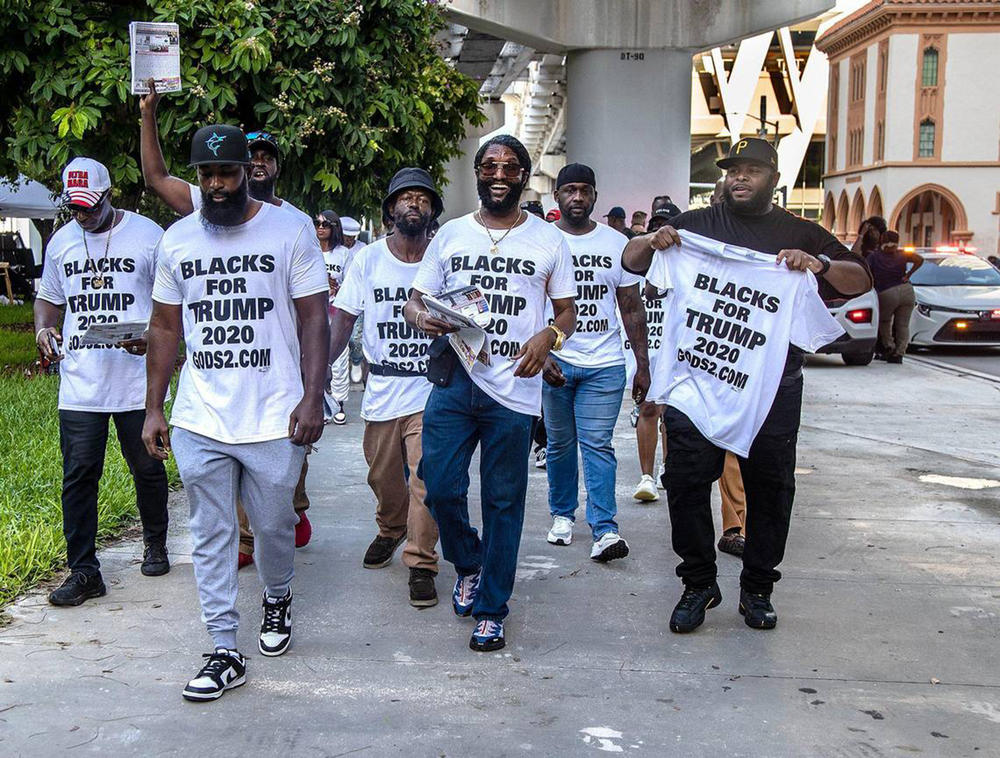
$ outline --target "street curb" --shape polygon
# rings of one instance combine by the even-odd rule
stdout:
[[[957,375],[980,379],[995,384],[1000,384],[1000,377],[982,372],[957,366],[940,361],[935,360],[920,356],[908,355],[906,359]]]

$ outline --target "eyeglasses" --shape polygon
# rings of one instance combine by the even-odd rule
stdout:
[[[498,162],[490,161],[477,165],[476,170],[479,177],[485,179],[494,177],[498,169],[502,172],[503,176],[508,179],[514,179],[518,178],[523,170],[523,168],[519,163],[513,162]]]

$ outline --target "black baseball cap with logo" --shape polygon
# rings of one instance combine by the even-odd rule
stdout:
[[[192,138],[190,162],[190,166],[217,164],[237,164],[246,165],[250,163],[250,156],[246,137],[241,129],[235,126],[222,124],[214,124],[200,128]]]
[[[727,156],[717,161],[716,165],[720,168],[727,169],[736,163],[750,161],[768,166],[777,170],[777,153],[773,146],[765,140],[757,138],[743,138],[732,145]]]

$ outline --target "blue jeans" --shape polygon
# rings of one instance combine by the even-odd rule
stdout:
[[[507,601],[512,594],[524,514],[533,417],[505,408],[474,384],[462,367],[456,367],[449,387],[434,386],[426,404],[423,418],[421,475],[426,487],[425,503],[438,524],[443,557],[454,565],[458,574],[464,576],[482,569],[479,591],[471,614],[477,619],[503,620],[508,612]],[[482,540],[469,520],[468,493],[470,483],[469,468],[477,443],[480,447],[481,501],[483,531]]]
[[[556,359],[567,381],[561,388],[543,384],[543,402],[544,420],[548,437],[546,465],[549,485],[549,505],[552,516],[562,516],[574,519],[578,501],[578,445],[582,454],[585,484],[587,492],[586,515],[595,541],[608,532],[617,532],[615,488],[617,463],[612,442],[614,428],[621,407],[626,378],[625,367],[621,365],[599,368],[582,368]]]

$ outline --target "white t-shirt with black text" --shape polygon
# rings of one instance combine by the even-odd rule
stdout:
[[[647,341],[650,373],[651,377],[655,374],[658,360],[664,348],[663,334],[664,330],[665,306],[670,294],[657,298],[646,297],[645,292],[646,279],[640,277],[639,291],[645,310],[647,326]],[[621,334],[622,348],[625,356],[626,372],[626,387],[631,388],[637,367],[630,341],[623,328]]]
[[[575,270],[577,319],[576,330],[567,340],[562,350],[554,355],[572,365],[589,368],[600,368],[625,364],[616,296],[617,288],[637,285],[641,281],[640,277],[624,270],[621,263],[622,252],[628,240],[625,236],[604,224],[597,224],[595,229],[586,234],[578,235],[563,232],[573,257]]]
[[[219,441],[232,444],[265,441],[287,437],[289,415],[303,396],[296,314],[293,299],[329,291],[323,261],[311,223],[299,223],[296,217],[264,202],[254,217],[238,226],[208,229],[199,214],[192,214],[175,223],[164,233],[159,246],[153,300],[182,307],[184,335],[187,354],[171,416],[171,424]]]
[[[465,286],[478,286],[487,298],[493,318],[486,330],[490,342],[491,366],[477,361],[469,373],[472,381],[501,405],[516,412],[537,416],[541,414],[541,374],[528,378],[514,377],[514,371],[519,362],[512,360],[526,342],[546,326],[546,303],[551,299],[574,298],[576,294],[571,253],[563,235],[557,228],[529,213],[523,223],[512,228],[498,245],[498,252],[492,254],[490,232],[495,240],[505,233],[501,230],[486,230],[471,213],[445,223],[431,241],[412,287],[421,292],[433,295]]]
[[[350,249],[342,245],[338,245],[330,250],[322,252],[328,276],[342,285],[353,258],[353,254]]]
[[[818,294],[816,277],[810,272],[791,271],[770,255],[727,244],[680,229],[681,245],[655,253],[646,279],[661,290],[671,290],[666,307],[664,348],[652,379],[649,400],[682,410],[705,437],[720,447],[745,457],[769,412],[781,380],[790,343],[811,353],[844,333]]]
[[[426,374],[429,337],[405,321],[403,311],[421,263],[406,263],[392,254],[385,240],[379,240],[361,249],[354,258],[334,303],[336,307],[354,315],[364,314],[362,337],[363,352],[370,365]],[[433,385],[423,376],[384,376],[370,372],[364,393],[361,412],[362,419],[376,422],[392,420],[423,411]]]
[[[155,272],[155,250],[163,231],[156,223],[138,214],[123,210],[123,218],[108,233],[86,234],[86,250],[84,244],[84,230],[74,220],[59,228],[49,241],[38,297],[57,306],[66,306],[61,332],[63,360],[59,364],[60,381],[58,407],[62,410],[109,412],[137,410],[145,407],[145,357],[131,354],[121,348],[107,345],[82,345],[82,338],[90,324],[149,320],[152,309],[151,294]],[[93,282],[95,276],[103,280],[101,287],[95,289]]]

